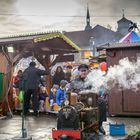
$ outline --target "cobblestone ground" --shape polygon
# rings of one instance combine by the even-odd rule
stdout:
[[[51,130],[56,127],[56,118],[55,116],[47,115],[41,115],[40,117],[36,117],[30,116],[26,118],[26,126],[28,134],[34,139],[32,140],[52,140],[51,135]],[[0,140],[10,140],[16,136],[21,137],[21,116],[14,115],[13,118],[9,119],[0,119]],[[109,123],[124,123],[126,127],[126,133],[131,133],[133,130],[140,129],[140,117],[135,118],[125,117],[109,117],[107,121],[107,122],[104,123],[104,127],[106,131],[106,135],[105,136],[101,135],[100,138],[100,140],[119,140],[125,138],[123,137],[111,137],[109,134]]]

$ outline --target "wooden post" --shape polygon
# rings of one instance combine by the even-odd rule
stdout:
[[[52,87],[51,80],[51,74],[50,72],[48,76],[47,74],[46,80],[47,84],[47,92],[50,93],[51,85]],[[51,62],[50,64],[50,56],[46,56],[43,62],[43,64],[46,70],[48,70],[50,66]]]

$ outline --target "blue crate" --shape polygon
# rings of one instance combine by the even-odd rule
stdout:
[[[109,124],[109,131],[111,136],[124,136],[125,134],[125,126],[122,122],[122,124]]]

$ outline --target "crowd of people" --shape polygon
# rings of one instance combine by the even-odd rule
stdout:
[[[25,101],[24,105],[25,113],[26,115],[29,111],[29,108],[31,108],[31,104],[32,104],[33,110],[35,115],[38,115],[38,111],[40,111],[42,112],[46,110],[47,109],[45,103],[48,102],[49,102],[50,110],[53,110],[53,105],[56,104],[60,107],[62,103],[65,98],[65,87],[68,82],[70,82],[71,72],[71,67],[68,67],[66,72],[64,72],[61,66],[58,66],[53,76],[52,77],[52,86],[49,94],[46,89],[46,87],[47,85],[44,76],[50,74],[50,72],[45,70],[43,70],[36,68],[36,64],[35,62],[31,62],[28,68],[24,70],[24,72],[21,70],[19,70],[13,80],[13,92],[14,102],[14,106],[15,110],[20,105],[21,108],[19,97],[19,94],[21,90],[25,91],[24,101]]]
[[[67,73],[64,72],[61,66],[58,66],[52,78],[52,86],[49,94],[46,89],[46,85],[42,84],[41,80],[41,76],[48,75],[51,73],[47,70],[43,70],[36,68],[36,63],[32,61],[29,65],[29,67],[22,72],[23,71],[19,70],[17,76],[14,78],[13,87],[17,92],[16,91],[16,96],[18,96],[20,90],[22,90],[25,92],[24,99],[24,111],[26,115],[27,113],[28,115],[31,104],[32,104],[33,109],[35,117],[36,116],[38,116],[39,112],[45,112],[47,108],[46,107],[46,103],[49,103],[49,110],[53,110],[54,105],[62,106],[64,105],[64,101],[68,99],[68,95],[66,95],[70,92],[76,96],[77,96],[79,92],[86,89],[90,89],[92,87],[85,87],[84,83],[87,76],[89,72],[89,66],[85,64],[81,64],[78,68],[78,77],[76,74],[76,78],[71,79],[72,76],[71,71],[72,67],[68,67],[68,69]],[[101,133],[105,134],[105,132],[102,126],[103,121],[106,121],[106,105],[102,97],[103,95],[103,90],[99,95],[98,101],[97,101],[100,111],[99,125],[99,129]],[[32,103],[31,101],[32,98]]]

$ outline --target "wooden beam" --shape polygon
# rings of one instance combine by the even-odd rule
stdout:
[[[67,62],[74,61],[74,55],[58,55],[52,63],[51,65],[54,65],[59,62]]]

